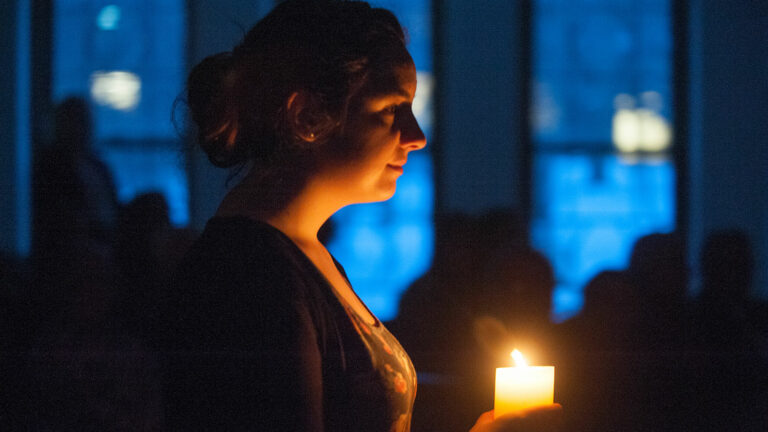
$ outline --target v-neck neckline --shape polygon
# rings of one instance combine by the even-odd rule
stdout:
[[[277,235],[282,241],[286,243],[293,252],[306,265],[311,268],[316,278],[328,288],[343,308],[348,311],[355,314],[367,325],[374,327],[381,327],[381,322],[356,293],[343,268],[333,255],[328,251],[334,265],[344,280],[347,284],[350,291],[357,299],[364,309],[373,319],[373,323],[369,323],[369,321],[358,313],[355,309],[338,291],[335,287],[306,254],[289,236],[274,226],[264,221],[243,216],[216,216],[211,220],[239,220],[261,226]]]

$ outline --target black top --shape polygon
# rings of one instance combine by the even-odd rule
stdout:
[[[174,430],[384,431],[408,431],[416,388],[416,375],[410,360],[400,345],[378,320],[372,325],[367,324],[334,290],[332,286],[300,249],[284,234],[266,223],[235,217],[212,219],[179,267],[168,302],[166,337],[167,366],[165,385],[167,428]]]

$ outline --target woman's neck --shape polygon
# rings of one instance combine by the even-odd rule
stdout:
[[[331,186],[317,177],[306,182],[300,190],[291,197],[287,197],[288,192],[272,189],[268,190],[247,179],[230,191],[224,199],[217,212],[217,216],[243,216],[266,222],[283,232],[295,242],[301,246],[313,246],[319,244],[317,236],[318,232],[324,223],[338,210],[348,204],[339,199],[343,194],[336,193]]]
[[[338,203],[324,190],[317,185],[310,183],[293,199],[282,209],[270,217],[265,218],[266,222],[280,230],[302,247],[319,244],[318,233],[322,226],[342,205]]]

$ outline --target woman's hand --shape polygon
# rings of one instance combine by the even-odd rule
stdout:
[[[529,409],[515,413],[507,414],[495,419],[493,410],[483,413],[469,432],[557,432],[561,431],[562,425],[562,407],[558,404],[552,404]]]

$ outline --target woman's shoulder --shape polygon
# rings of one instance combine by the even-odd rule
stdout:
[[[179,265],[172,279],[167,307],[168,319],[175,333],[186,334],[197,343],[202,339],[214,341],[215,345],[242,345],[228,340],[238,334],[252,334],[256,329],[266,326],[265,322],[283,322],[308,308],[312,291],[304,270],[293,256],[290,248],[278,232],[267,224],[242,218],[213,218],[207,225],[204,231]]]
[[[187,254],[188,260],[203,259],[207,261],[224,261],[233,265],[257,261],[288,259],[291,254],[290,245],[286,240],[281,232],[267,223],[245,217],[215,217],[209,220],[200,236]]]
[[[290,275],[302,272],[301,262],[295,258],[290,241],[279,231],[267,223],[243,217],[213,217],[206,225],[205,229],[186,255],[177,269],[175,279],[188,283],[196,281],[219,284],[229,283],[230,289],[237,285],[265,282],[275,279],[285,281]]]
[[[272,246],[279,247],[283,241],[284,235],[278,230],[265,222],[243,216],[217,216],[210,219],[207,223],[200,237],[200,242],[215,243],[229,243],[230,246],[239,244],[243,246],[250,247],[257,245]]]

